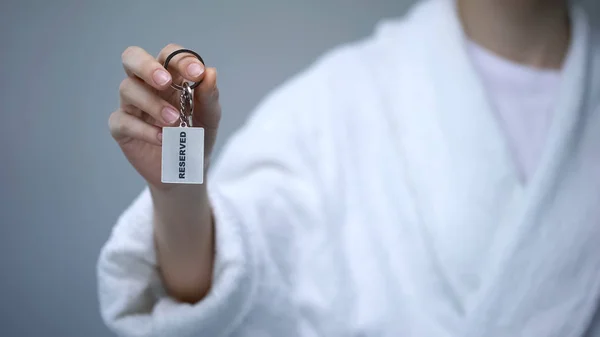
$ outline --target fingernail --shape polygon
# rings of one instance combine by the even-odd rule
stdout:
[[[200,64],[196,63],[191,63],[187,68],[188,75],[192,76],[193,77],[199,77],[204,71],[204,69]]]
[[[153,73],[153,80],[154,80],[156,84],[161,85],[161,86],[166,84],[170,81],[171,77],[169,73],[163,70],[159,69]]]
[[[160,143],[161,141],[162,143],[162,139],[163,137],[162,132],[161,132],[159,133],[158,133],[157,137]]]
[[[166,123],[171,124],[175,122],[179,117],[179,113],[175,110],[174,109],[169,107],[165,107],[162,111],[162,116],[165,122],[168,122]]]

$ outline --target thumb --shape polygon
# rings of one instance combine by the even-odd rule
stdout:
[[[221,106],[219,100],[219,91],[217,85],[217,73],[215,68],[206,68],[202,82],[194,90],[194,99],[193,126],[198,127],[203,127],[205,130],[205,153],[209,158],[215,142],[221,116]]]
[[[217,85],[217,73],[215,68],[206,68],[202,81],[194,90],[194,105],[193,120],[195,126],[201,126],[207,129],[217,129],[218,127],[221,115],[221,108],[219,100],[219,91]]]

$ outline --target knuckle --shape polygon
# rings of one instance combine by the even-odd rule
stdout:
[[[121,95],[123,95],[127,93],[130,89],[132,84],[132,80],[130,77],[126,77],[126,78],[122,80],[119,86],[119,91]]]
[[[119,116],[120,112],[118,110],[111,113],[108,119],[108,123],[109,129],[112,135],[114,136],[118,134],[121,117]]]
[[[174,43],[170,43],[166,45],[163,50],[165,51],[169,51],[177,49],[181,48],[180,47],[178,44]]]
[[[168,54],[177,49],[181,48],[178,44],[174,43],[169,43],[162,49],[159,55],[163,58],[165,58],[169,55]]]
[[[147,75],[150,76],[150,72],[155,68],[156,62],[154,59],[147,59],[149,60],[144,60],[141,65],[142,72]]]
[[[218,101],[220,97],[220,92],[219,88],[215,84],[212,89],[211,94],[211,98],[216,101]]]
[[[115,134],[121,135],[125,135],[129,134],[129,132],[130,128],[128,123],[125,123],[124,119],[122,118],[118,118],[118,122],[116,123],[115,130]]]
[[[121,111],[122,110],[117,110],[110,115],[109,120],[109,129],[113,138],[118,138],[130,134],[130,125],[126,121],[124,117],[125,112]]]
[[[135,55],[137,51],[139,51],[141,48],[137,46],[129,46],[122,52],[121,57],[123,62],[125,62],[125,60]]]

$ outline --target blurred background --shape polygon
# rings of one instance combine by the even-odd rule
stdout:
[[[66,336],[89,337],[112,336],[100,319],[97,300],[95,267],[98,253],[118,215],[143,188],[144,182],[129,165],[110,136],[107,125],[108,115],[118,106],[118,86],[124,76],[120,56],[127,46],[138,45],[155,55],[168,43],[175,42],[200,53],[208,64],[218,68],[223,114],[216,155],[231,133],[238,128],[264,95],[283,81],[308,66],[322,53],[337,45],[370,35],[377,22],[386,18],[401,16],[414,1],[400,0],[209,1],[32,1],[25,1],[1,1],[0,6],[0,72],[2,83],[0,141],[0,336]],[[600,13],[598,0],[588,0],[585,5],[591,12]]]

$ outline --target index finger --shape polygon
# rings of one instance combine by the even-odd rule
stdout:
[[[140,47],[133,46],[127,48],[122,55],[123,66],[126,72],[130,76],[135,76],[141,79],[146,83],[159,90],[165,89],[172,82],[172,77],[170,74],[155,58]]]
[[[174,79],[174,83],[180,84],[183,79],[194,82],[200,81],[204,77],[205,65],[197,58],[192,54],[186,52],[174,56],[170,61],[168,65],[169,69],[175,69],[176,71],[173,75]],[[177,44],[170,44],[161,50],[158,57],[158,61],[163,64],[168,56],[174,52],[184,48]]]

